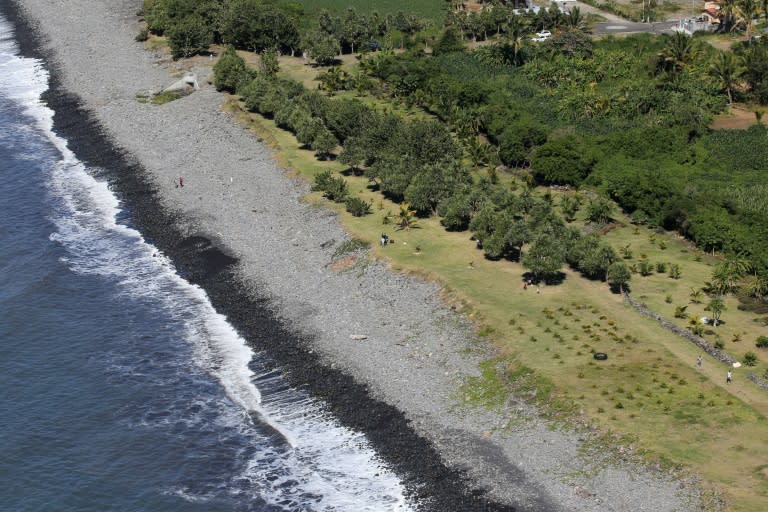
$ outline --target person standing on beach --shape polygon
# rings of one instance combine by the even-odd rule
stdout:
[[[180,176],[178,180],[179,186],[182,187],[184,186],[184,180],[183,176]]]

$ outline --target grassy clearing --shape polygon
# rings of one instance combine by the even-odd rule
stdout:
[[[768,395],[746,381],[743,370],[737,371],[734,384],[725,387],[725,367],[706,357],[702,370],[696,367],[697,348],[636,313],[602,283],[586,280],[568,270],[562,285],[522,290],[522,267],[515,263],[487,261],[466,234],[446,232],[435,218],[421,219],[418,228],[398,231],[384,221],[399,208],[369,189],[366,179],[347,175],[351,194],[373,203],[373,214],[363,217],[352,217],[342,207],[313,192],[305,200],[336,210],[353,237],[370,243],[373,257],[386,259],[393,268],[440,281],[446,291],[446,299],[482,327],[481,333],[495,344],[502,356],[481,368],[481,377],[467,382],[458,393],[467,403],[496,407],[504,403],[508,392],[514,389],[548,406],[553,417],[572,417],[581,413],[602,430],[624,433],[649,459],[690,468],[727,492],[735,510],[759,510],[768,505],[768,477],[761,467],[768,458],[768,449],[762,441],[768,437]],[[709,277],[715,258],[702,254],[675,237],[632,226],[625,222],[605,235],[617,249],[629,245],[635,261],[645,254],[647,260],[679,264],[682,278],[676,280],[656,271],[648,277],[632,276],[632,294],[672,320],[675,305],[690,303],[690,288],[701,287]],[[274,122],[242,112],[235,101],[229,105],[274,148],[279,150],[281,161],[309,180],[324,168],[344,172],[343,165],[333,161],[318,162],[311,151],[301,150],[291,134],[275,127]],[[754,349],[754,339],[763,328],[729,298],[723,325],[704,337],[709,340],[726,339],[726,350],[735,353]],[[376,242],[383,230],[396,242],[382,248]],[[609,353],[608,361],[595,361],[591,354],[596,351]],[[704,304],[690,304],[691,314],[704,314]],[[734,332],[743,332],[743,342],[729,341]],[[762,363],[754,370],[761,375],[766,364]]]

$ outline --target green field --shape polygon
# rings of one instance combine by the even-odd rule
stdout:
[[[367,0],[293,0],[289,1],[283,0],[282,3],[300,5],[308,15],[315,14],[324,9],[341,12],[351,6],[360,13],[369,13],[376,11],[381,15],[402,13],[413,14],[419,17],[427,18],[441,23],[447,11],[447,3],[443,0],[418,0],[414,1],[400,0],[380,0],[376,2],[371,2]]]

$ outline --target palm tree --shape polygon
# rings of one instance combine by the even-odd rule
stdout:
[[[516,67],[522,65],[522,54],[521,52],[525,43],[525,36],[524,38],[525,26],[518,15],[510,18],[506,32],[506,39],[505,46],[507,46],[512,55],[511,64]]]
[[[703,296],[703,294],[702,290],[698,289],[691,288],[691,292],[689,295],[691,302],[695,304],[700,304]]]
[[[751,41],[752,31],[752,20],[756,17],[759,10],[758,5],[756,0],[738,0],[735,10],[737,21],[736,25],[740,26],[744,25],[747,41]]]
[[[681,72],[684,67],[693,62],[700,52],[692,37],[682,32],[675,32],[669,39],[666,47],[657,55],[657,67],[664,71],[677,73]]]
[[[750,271],[751,266],[748,260],[741,255],[726,259],[718,264],[713,271],[712,276],[712,288],[716,295],[723,295],[734,290],[740,281]]]
[[[729,100],[729,104],[733,103],[732,91],[742,71],[737,58],[732,52],[726,51],[720,51],[713,60],[709,70],[709,74],[718,80],[720,87],[726,91]]]
[[[723,31],[728,32],[734,30],[735,24],[736,0],[722,0],[720,4],[720,13],[722,21],[721,26]]]
[[[399,229],[403,229],[408,230],[413,227],[417,227],[418,222],[416,218],[417,211],[410,209],[410,204],[404,202],[399,205],[399,211],[397,217],[397,225]]]
[[[753,274],[747,278],[744,284],[744,291],[756,299],[763,300],[768,292],[768,278],[757,274]]]
[[[570,30],[576,30],[585,32],[589,32],[589,29],[586,17],[581,14],[579,7],[572,7],[564,17],[564,25]]]

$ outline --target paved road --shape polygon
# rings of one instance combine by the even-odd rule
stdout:
[[[617,33],[637,33],[644,32],[660,34],[672,32],[671,28],[675,23],[670,21],[651,23],[640,23],[623,20],[619,21],[611,21],[595,24],[593,28],[593,34],[598,35],[605,35]]]
[[[593,25],[593,33],[596,35],[603,35],[625,33],[623,34],[644,32],[653,33],[672,33],[671,27],[674,25],[674,21],[667,21],[652,23],[639,23],[630,21],[608,12],[602,11],[590,5],[577,1],[569,1],[566,4],[567,8],[574,4],[579,7],[580,11],[585,14],[590,13],[598,14],[603,17],[607,21]]]

